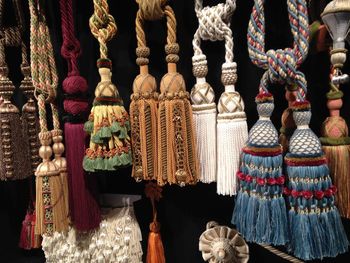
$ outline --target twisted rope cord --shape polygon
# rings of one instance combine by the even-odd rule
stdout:
[[[233,62],[234,58],[233,50],[234,46],[232,36],[232,32],[230,28],[230,23],[232,15],[236,8],[236,0],[228,0],[224,3],[221,3],[215,6],[207,6],[203,8],[203,0],[195,0],[195,11],[198,19],[199,25],[194,35],[193,42],[192,41],[195,56],[199,56],[203,54],[200,46],[201,44],[201,40],[222,41],[225,40],[225,62]]]
[[[61,49],[61,55],[66,59],[68,67],[68,76],[79,75],[79,71],[77,63],[77,58],[81,55],[81,51],[80,44],[78,40],[75,35],[74,25],[73,14],[72,0],[60,0],[61,21],[62,27],[62,33],[63,41]]]
[[[29,0],[29,4],[31,20],[30,28],[31,32],[30,45],[31,43],[31,66],[33,82],[37,96],[38,102],[41,132],[46,132],[48,131],[46,115],[45,102],[50,102],[51,104],[54,124],[54,129],[59,129],[58,112],[56,106],[52,104],[52,102],[56,96],[56,90],[58,82],[58,79],[54,57],[52,44],[50,40],[50,36],[44,12],[38,0]]]
[[[108,53],[107,42],[113,38],[117,31],[117,26],[114,19],[112,15],[109,14],[109,8],[107,0],[93,0],[94,8],[94,12],[89,21],[89,25],[91,30],[91,32],[98,41],[100,45],[100,59],[107,59]]]
[[[294,263],[302,263],[305,261],[302,261],[296,258],[281,251],[269,245],[261,244],[260,245],[260,246],[266,249],[272,253],[286,260],[287,261]]]
[[[267,87],[269,82],[276,83],[286,83],[289,87],[296,85],[298,89],[297,96],[297,100],[304,101],[307,91],[307,83],[304,74],[298,70],[298,68],[304,60],[308,52],[308,45],[309,32],[308,25],[307,4],[305,0],[287,0],[289,19],[294,42],[292,48],[288,48],[275,50],[269,50],[265,53],[265,27],[264,6],[265,0],[255,0],[251,16],[248,27],[248,51],[252,62],[256,65],[266,70],[261,80],[260,87],[260,92],[264,91],[268,92]]]

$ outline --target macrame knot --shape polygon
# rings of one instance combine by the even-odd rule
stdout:
[[[153,21],[156,20],[160,20],[164,15],[164,7],[167,1],[168,0],[137,0],[135,1],[139,4],[139,8],[141,12],[142,17],[147,20]]]
[[[166,58],[166,62],[169,63],[177,63],[179,60],[179,55],[178,57],[179,49],[179,45],[176,43],[170,43],[172,44],[167,44],[165,47],[165,51],[167,55]]]
[[[230,29],[230,23],[231,17],[236,7],[235,1],[228,1],[225,3],[221,3],[215,6],[207,6],[201,9],[197,9],[196,11],[199,23],[198,31],[200,36],[204,40],[209,40],[213,41],[224,40],[225,37]]]
[[[193,67],[192,69],[193,75],[197,78],[205,78],[208,72],[208,69],[206,57],[205,55],[201,54],[202,55],[197,55],[192,57],[192,63]]]
[[[297,69],[298,67],[298,60],[296,56],[290,48],[284,50],[280,49],[276,50],[271,50],[267,51],[267,60],[268,74],[269,80],[273,83],[288,84],[286,85],[292,86],[296,85],[304,90],[305,90],[307,85],[305,77],[303,73]]]

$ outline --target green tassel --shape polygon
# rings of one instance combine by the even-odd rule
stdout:
[[[116,133],[120,131],[121,130],[121,126],[119,122],[116,121],[112,123],[111,127],[111,131],[114,133]]]
[[[96,133],[96,137],[97,136],[102,139],[108,139],[112,137],[112,134],[111,127],[104,127],[100,128]]]
[[[83,169],[88,172],[95,172],[94,165],[94,159],[90,159],[89,157],[85,156],[83,160]]]
[[[126,127],[124,127],[120,130],[120,134],[119,132],[118,138],[122,139],[126,139],[128,136],[128,132]]]
[[[119,159],[122,165],[126,166],[131,164],[132,163],[131,154],[129,153],[122,153],[119,157]]]
[[[97,157],[94,162],[95,171],[96,170],[105,170],[105,160],[101,157]]]
[[[93,132],[94,124],[92,121],[87,121],[86,123],[85,121],[84,127],[84,131],[90,134]]]
[[[91,137],[91,141],[96,144],[103,144],[103,140],[97,135],[99,134],[96,134]]]

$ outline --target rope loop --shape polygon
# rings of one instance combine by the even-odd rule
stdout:
[[[167,0],[136,0],[136,1],[139,5],[140,14],[143,18],[143,19],[151,21],[159,20],[163,18],[165,13],[164,10]]]
[[[309,35],[307,9],[306,0],[287,0],[290,25],[294,41],[292,48],[265,51],[265,27],[264,6],[265,0],[255,0],[248,28],[248,51],[252,62],[256,65],[266,70],[260,82],[260,90],[268,93],[268,83],[273,83],[286,84],[289,89],[294,86],[298,86],[297,99],[301,101],[305,100],[307,89],[307,82],[304,75],[298,68],[305,59],[308,52],[308,41]]]

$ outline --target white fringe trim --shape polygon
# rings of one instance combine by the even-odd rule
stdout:
[[[216,148],[216,108],[214,103],[214,108],[205,110],[197,110],[201,106],[196,106],[192,105],[193,109],[193,117],[195,128],[196,134],[197,156],[199,160],[200,166],[200,181],[204,183],[211,183],[216,181],[216,161],[217,157]]]
[[[237,120],[233,119],[218,119],[217,128],[217,193],[221,195],[229,195],[231,196],[236,194],[236,173],[239,169],[240,162],[241,150],[244,146],[248,138],[248,130],[246,120],[241,119]]]

